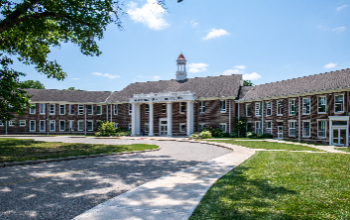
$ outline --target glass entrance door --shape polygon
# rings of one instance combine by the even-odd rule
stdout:
[[[337,128],[333,128],[332,133],[332,144],[334,145],[341,146],[345,146],[347,141],[345,140],[347,140],[346,133],[346,129]]]
[[[167,134],[167,120],[163,120],[165,119],[161,120],[160,121],[160,136],[166,136]]]
[[[283,126],[278,126],[278,134],[277,132],[278,136],[278,139],[283,139]]]

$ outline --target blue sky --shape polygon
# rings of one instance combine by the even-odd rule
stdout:
[[[104,38],[98,44],[103,54],[98,57],[85,57],[76,45],[63,43],[60,48],[52,48],[49,59],[58,61],[69,76],[63,81],[49,79],[35,70],[33,66],[27,66],[15,61],[14,69],[28,74],[20,80],[39,80],[49,89],[65,89],[72,86],[84,90],[117,91],[122,89],[129,84],[138,81],[166,80],[175,78],[176,60],[181,51],[188,61],[188,78],[240,73],[247,79],[252,79],[255,84],[267,83],[292,78],[316,74],[350,67],[350,0],[331,1],[325,0],[291,1],[269,0],[261,1],[225,0],[215,1],[186,0],[182,3],[178,3],[174,0],[167,0],[167,12],[155,4],[155,0],[125,1],[124,9],[129,13],[122,19],[124,30],[120,31],[116,25],[109,25],[104,34]]]

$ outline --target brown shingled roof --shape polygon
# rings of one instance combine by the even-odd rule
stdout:
[[[77,102],[105,102],[107,98],[111,95],[111,92],[107,91],[93,91],[71,90],[67,90],[45,89],[24,89],[27,91],[27,95],[31,95],[31,101],[56,101]]]
[[[242,86],[240,90],[239,99],[241,99],[254,87],[250,86]]]
[[[189,91],[193,92],[197,98],[220,97],[237,97],[240,85],[240,81],[242,78],[242,74],[232,74],[234,75],[229,75],[210,77],[206,77],[190,78],[185,82],[178,82],[174,79],[170,80],[165,80],[145,82],[133,83],[129,85],[118,93],[114,93],[109,97],[108,102],[125,101],[129,101],[129,98],[133,98],[133,94],[142,94],[166,92]]]
[[[350,87],[350,69],[341,70],[324,73],[307,76],[285,80],[276,82],[259,85],[253,87],[243,98],[245,100],[262,98],[266,97],[270,97],[279,96],[298,93],[305,93],[315,91],[325,90],[346,87]]]

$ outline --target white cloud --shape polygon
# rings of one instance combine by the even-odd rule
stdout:
[[[131,1],[128,5],[129,9],[128,8],[127,12],[132,20],[133,20],[137,23],[142,23],[147,26],[151,29],[156,30],[161,30],[169,26],[167,22],[163,17],[166,12],[166,10],[159,5],[157,1],[158,0],[147,0],[147,3],[140,8],[137,8],[137,3]]]
[[[330,63],[328,64],[327,64],[323,67],[327,69],[334,68],[338,65],[335,63]]]
[[[243,74],[243,79],[246,80],[254,80],[262,78],[262,76],[255,72],[254,72],[250,74],[247,74],[249,73]]]
[[[106,77],[110,79],[115,79],[121,77],[118,75],[113,75],[108,73],[102,74],[104,73],[94,72],[92,74],[97,76],[101,76]]]
[[[104,74],[97,72],[93,72],[92,74],[94,75],[101,76]]]
[[[237,69],[242,69],[242,70],[246,68],[246,66],[244,65],[238,65],[234,67]]]
[[[223,29],[213,29],[208,33],[209,34],[202,39],[204,40],[208,40],[213,38],[222,37],[220,36],[230,35],[230,33]]]
[[[72,80],[80,80],[80,78],[72,78]]]
[[[339,34],[346,30],[346,28],[344,27],[337,27],[333,29],[332,30],[332,31],[337,33],[338,34]]]
[[[227,69],[229,70],[225,70],[223,73],[223,75],[240,74],[244,73],[240,70],[236,69]]]
[[[347,7],[349,5],[343,5],[339,7],[338,6],[336,10],[339,11]]]
[[[191,73],[197,73],[202,72],[207,70],[207,67],[210,65],[203,63],[190,63],[192,64],[188,64],[189,68],[188,72],[189,71]]]
[[[193,20],[189,23],[191,23],[192,27],[194,27],[198,26],[198,23],[194,20]]]
[[[156,75],[154,75],[153,78],[155,80],[159,80],[160,78],[160,76]]]

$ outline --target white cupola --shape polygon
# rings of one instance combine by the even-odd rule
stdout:
[[[178,58],[177,61],[177,69],[178,67],[176,74],[176,80],[179,82],[183,82],[187,80],[186,64],[186,60],[183,54],[181,53]]]

